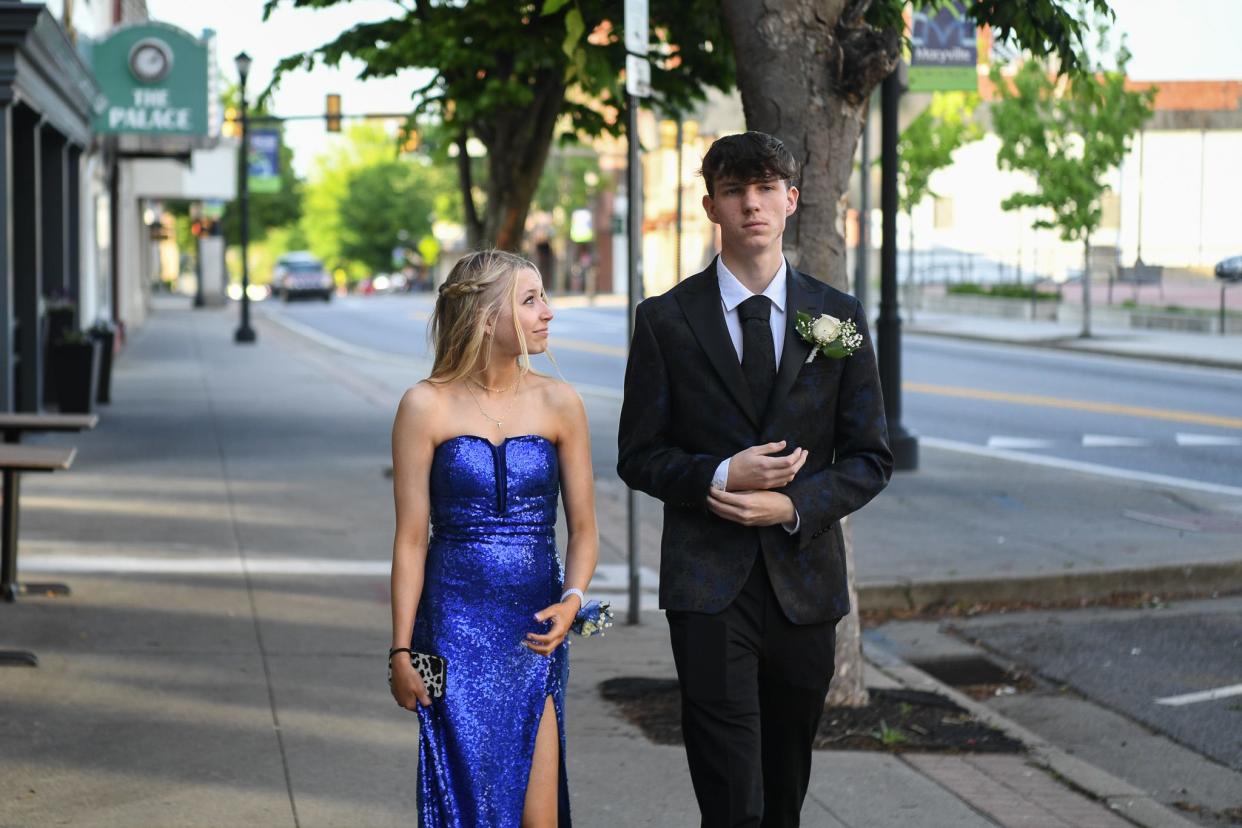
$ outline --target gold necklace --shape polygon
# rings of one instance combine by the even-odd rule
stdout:
[[[519,373],[518,379],[513,385],[506,389],[502,389],[492,388],[480,382],[472,377],[467,378],[469,382],[490,393],[496,394],[511,391],[516,387],[517,383],[521,378]]]
[[[497,418],[490,415],[483,407],[469,383],[467,385],[468,391],[482,415],[496,426],[499,431],[503,432],[503,418],[507,418],[513,407],[516,401],[516,393],[502,414],[502,418]],[[509,390],[516,391],[521,379],[520,374],[518,379]],[[482,388],[486,390],[492,390],[476,382]]]

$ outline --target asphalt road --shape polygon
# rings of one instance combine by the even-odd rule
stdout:
[[[953,627],[995,653],[1028,667],[1045,679],[1068,686],[1092,700],[1164,734],[1236,771],[1242,771],[1242,612],[1242,600],[1234,598],[1211,602],[1187,603],[1173,609],[1158,607],[1130,611],[1058,612],[1032,613],[1006,619],[1002,616],[951,621]],[[1242,787],[1236,804],[1242,806]]]
[[[1159,475],[1217,486],[1242,488],[1242,373],[985,344],[906,336],[903,349],[903,422],[919,436],[979,451],[1014,452],[1046,458],[1048,462],[1086,463],[1124,475]],[[432,303],[429,295],[341,297],[332,303],[265,303],[261,312],[277,315],[351,346],[396,357],[429,358],[426,325]],[[539,359],[540,369],[562,375],[596,400],[594,413],[606,416],[619,401],[624,368],[626,327],[623,307],[566,307],[558,310],[551,329],[555,365]],[[612,429],[596,427],[596,463],[611,465]]]

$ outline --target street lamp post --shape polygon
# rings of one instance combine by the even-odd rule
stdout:
[[[241,265],[242,271],[241,312],[240,323],[233,338],[236,343],[254,343],[257,336],[250,324],[248,254],[249,232],[249,165],[248,120],[246,90],[247,78],[252,62],[250,56],[243,51],[235,57],[235,65],[239,74],[240,91],[241,142],[239,180]]]
[[[890,447],[893,453],[895,469],[899,471],[912,471],[918,469],[918,439],[902,424],[901,351],[901,323],[898,300],[896,219],[898,208],[898,103],[904,84],[897,68],[881,82],[881,204],[882,212],[881,287],[877,332],[879,372],[882,386]]]

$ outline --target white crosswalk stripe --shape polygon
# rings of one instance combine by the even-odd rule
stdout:
[[[1082,434],[1079,441],[1082,448],[1134,448],[1168,446],[1170,441],[1166,438],[1154,439],[1102,434]],[[986,447],[993,449],[1024,450],[1053,448],[1059,444],[1063,446],[1072,444],[1068,441],[1030,436],[1008,435],[993,435],[987,438]],[[1242,436],[1183,433],[1176,433],[1173,442],[1180,447],[1242,447]]]
[[[1149,440],[1121,436],[1089,434],[1083,434],[1082,439],[1082,446],[1089,448],[1116,447],[1142,447],[1151,445]]]
[[[1186,447],[1242,446],[1242,437],[1223,435],[1212,435],[1185,433],[1177,433],[1175,438],[1178,445]]]
[[[1045,439],[1010,436],[990,436],[987,443],[988,448],[1007,449],[1031,449],[1048,448],[1054,446],[1054,441]]]

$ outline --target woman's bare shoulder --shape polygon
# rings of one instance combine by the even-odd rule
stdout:
[[[405,391],[398,406],[397,417],[398,421],[411,419],[420,420],[425,420],[431,417],[442,408],[447,390],[442,383],[437,383],[426,380],[422,380]]]
[[[565,381],[545,375],[532,373],[528,376],[532,389],[540,394],[544,403],[550,407],[559,411],[580,406],[581,402],[578,392],[572,385]]]

